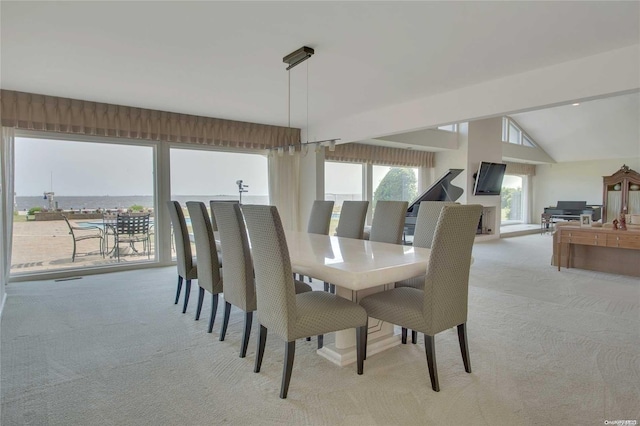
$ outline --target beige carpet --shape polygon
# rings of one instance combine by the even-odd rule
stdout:
[[[355,366],[339,368],[314,353],[316,342],[299,341],[288,400],[278,399],[284,345],[274,336],[269,339],[261,374],[252,373],[255,351],[255,322],[247,358],[239,359],[242,313],[234,311],[225,343],[217,341],[223,311],[218,312],[214,334],[206,334],[210,299],[206,300],[201,321],[193,321],[197,291],[192,293],[189,309],[185,315],[173,303],[176,270],[168,268],[85,277],[75,281],[10,284],[1,326],[1,367],[2,425],[199,425],[223,424],[432,425],[604,424],[605,420],[640,419],[640,282],[636,279],[573,269],[558,272],[550,266],[551,236],[532,235],[476,244],[472,269],[468,331],[473,374],[465,374],[454,328],[435,337],[441,392],[431,390],[421,337],[418,345],[402,345],[366,360],[364,376],[356,376]]]

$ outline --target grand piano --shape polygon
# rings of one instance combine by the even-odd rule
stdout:
[[[464,171],[462,169],[449,169],[444,175],[437,180],[425,191],[412,202],[408,207],[405,219],[405,235],[413,235],[417,218],[419,208],[421,201],[445,201],[454,202],[464,193],[463,189],[451,184],[451,181]]]
[[[544,208],[544,214],[550,215],[551,218],[567,220],[578,220],[582,214],[590,214],[593,222],[597,221],[601,219],[601,206],[587,206],[587,201],[558,201],[556,207],[548,207]]]

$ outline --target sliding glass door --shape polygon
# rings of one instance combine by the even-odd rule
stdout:
[[[16,137],[15,144],[15,198],[11,274],[17,274],[105,266],[128,262],[150,262],[156,260],[153,226],[148,231],[148,240],[143,243],[130,244],[119,249],[120,259],[114,253],[115,235],[103,220],[105,214],[126,213],[149,214],[152,225],[155,211],[154,188],[154,146],[149,146],[74,140]]]

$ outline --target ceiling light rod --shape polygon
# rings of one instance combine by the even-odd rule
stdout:
[[[315,141],[301,142],[300,145],[322,144],[325,143],[330,142],[328,143],[334,142],[334,143],[341,140],[340,138],[333,138],[332,139],[328,139],[317,141]]]
[[[287,55],[283,58],[283,62],[290,65],[285,69],[288,70],[303,62],[309,58],[314,54],[314,49],[304,46]]]

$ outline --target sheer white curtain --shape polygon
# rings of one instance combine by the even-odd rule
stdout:
[[[1,219],[0,234],[0,303],[2,303],[5,291],[4,286],[8,283],[10,270],[11,260],[12,235],[14,200],[14,128],[3,127],[0,142],[0,215]]]
[[[270,156],[269,161],[269,188],[270,204],[277,207],[282,220],[284,229],[297,231],[299,222],[299,203],[300,159],[299,151],[292,155],[286,153],[282,157],[275,154]]]

